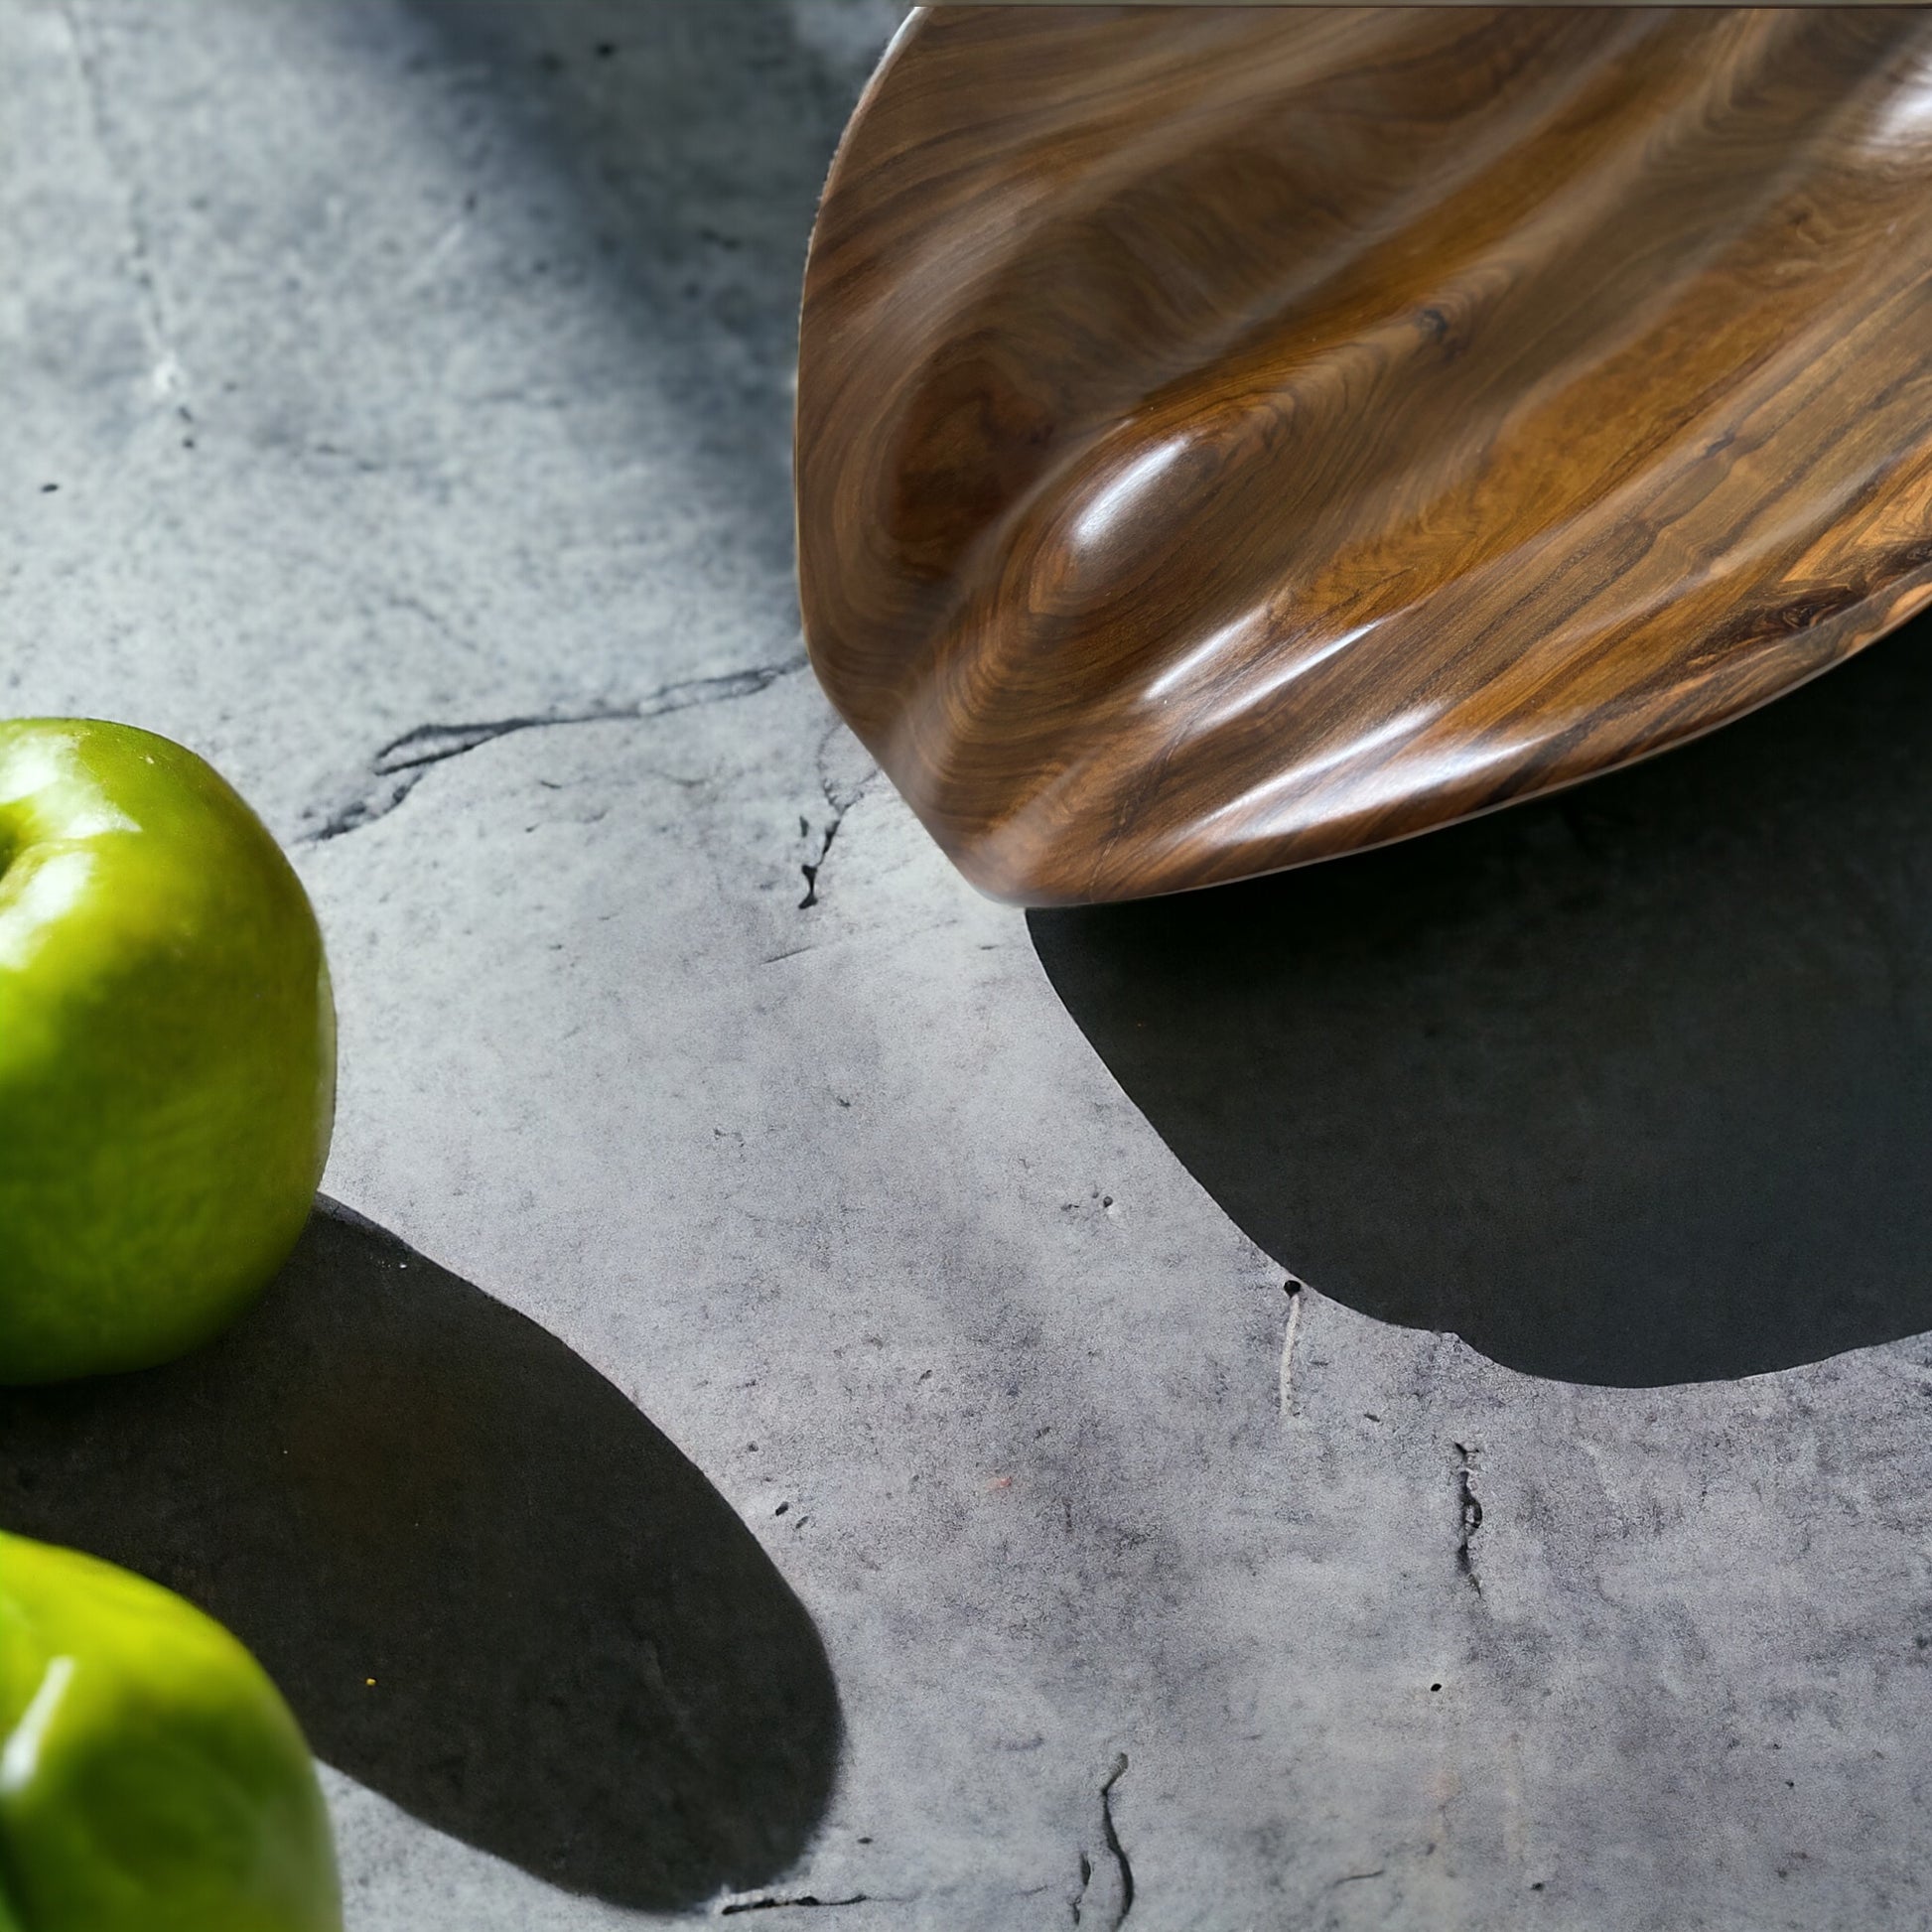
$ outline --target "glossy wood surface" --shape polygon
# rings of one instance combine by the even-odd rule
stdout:
[[[987,8],[915,14],[875,76],[836,158],[808,260],[801,331],[796,473],[801,591],[811,659],[833,700],[958,866],[991,894],[1035,904],[1133,898],[1271,871],[1407,836],[1617,766],[1719,726],[1832,665],[1932,601],[1932,11],[1869,10]]]

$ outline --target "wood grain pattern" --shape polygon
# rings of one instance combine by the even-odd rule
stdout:
[[[1719,726],[1841,660],[1932,600],[1932,12],[1890,10],[981,8],[915,14],[872,81],[835,160],[806,268],[795,466],[801,593],[812,662],[834,701],[961,870],[993,895],[1036,904],[1128,898],[1231,880],[1393,840],[1600,772]]]

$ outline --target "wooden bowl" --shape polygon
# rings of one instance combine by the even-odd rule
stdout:
[[[1932,11],[1914,10],[981,8],[915,13],[872,80],[835,159],[805,271],[795,454],[800,581],[808,647],[826,691],[959,868],[989,894],[1037,905],[1128,898],[1248,877],[1401,838],[1602,772],[1716,728],[1840,661],[1932,600]]]

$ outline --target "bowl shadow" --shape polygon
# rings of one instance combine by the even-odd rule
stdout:
[[[1375,852],[1211,892],[1117,906],[1032,912],[1028,926],[1048,978],[1097,1052],[1169,1146],[1252,1240],[1320,1292],[1388,1321],[1452,1332],[1512,1369],[1579,1382],[1642,1387],[1771,1371],[1932,1329],[1932,621],[1920,620],[1819,681],[1694,745],[1566,793]]]
[[[325,1200],[261,1306],[211,1347],[158,1371],[0,1394],[0,1523],[108,1558],[177,1589],[226,1623],[259,1656],[295,1709],[318,1755],[434,1826],[558,1885],[627,1906],[672,1909],[768,1880],[796,1862],[830,1801],[842,1731],[836,1687],[813,1621],[747,1528],[696,1467],[618,1391],[545,1330],[340,1205]]]

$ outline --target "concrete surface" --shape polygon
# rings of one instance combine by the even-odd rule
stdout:
[[[218,762],[292,848],[329,934],[343,1010],[344,1097],[328,1191],[539,1322],[631,1398],[742,1515],[819,1625],[846,1717],[842,1777],[812,1849],[762,1893],[690,1908],[905,1928],[1830,1927],[1932,1925],[1923,1862],[1932,1623],[1932,1347],[1923,1336],[1732,1383],[1607,1391],[1505,1371],[1451,1337],[1384,1324],[1282,1281],[1131,1107],[1052,994],[1019,914],[976,899],[930,847],[802,673],[788,558],[787,378],[797,279],[815,192],[891,6],[216,0],[3,0],[0,29],[5,703],[14,712],[107,714],[175,735]],[[555,1889],[331,1774],[354,1932],[587,1932],[655,1921]]]

